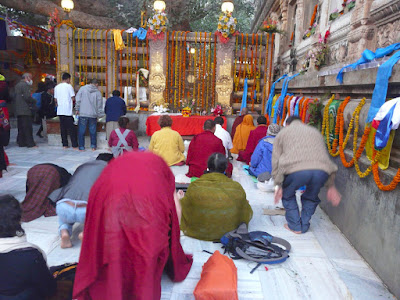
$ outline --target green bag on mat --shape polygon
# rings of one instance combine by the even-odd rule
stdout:
[[[332,143],[334,139],[340,138],[339,137],[339,136],[335,134],[335,130],[337,113],[339,107],[343,100],[334,100],[331,104],[329,108],[329,121],[328,119],[329,125],[329,134],[330,142]]]

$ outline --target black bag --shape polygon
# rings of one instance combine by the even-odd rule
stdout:
[[[65,264],[58,266],[50,267],[50,271],[57,282],[57,287],[56,294],[46,300],[72,300],[73,287],[75,278],[77,263],[71,263],[69,264]]]
[[[283,239],[275,237],[267,233],[268,232],[258,231],[248,232],[247,225],[243,222],[238,228],[233,231],[227,233],[221,238],[221,242],[224,246],[226,254],[227,251],[232,259],[242,259],[242,258],[262,264],[275,264],[284,262],[289,256],[288,254],[291,248],[290,243]],[[285,249],[279,246],[277,245],[282,245]]]

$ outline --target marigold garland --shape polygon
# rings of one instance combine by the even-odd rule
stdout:
[[[186,64],[187,64],[186,60],[187,56],[186,52],[187,46],[187,36],[189,32],[187,31],[186,31],[184,39],[183,56],[184,54],[183,69],[183,87],[181,100],[182,99],[185,97],[186,83]]]
[[[204,109],[205,103],[205,90],[206,66],[206,46],[207,34],[208,33],[204,32],[204,42],[203,59],[203,69],[202,86],[202,109]]]
[[[138,37],[136,37],[135,44],[135,75],[136,73],[139,69],[139,62],[138,64],[139,58],[138,47],[139,41]]]
[[[72,33],[72,49],[73,65],[73,72],[74,76],[72,76],[72,86],[75,86],[75,67],[76,61],[75,63],[76,58],[75,45],[75,33],[77,29],[75,28]]]
[[[396,174],[391,182],[387,185],[385,185],[381,182],[379,174],[379,163],[375,162],[372,167],[373,174],[374,180],[380,190],[385,191],[391,191],[395,189],[400,182],[400,167],[397,171]],[[373,161],[375,161],[376,150],[374,148],[373,153]],[[374,136],[374,141],[375,139],[375,134]]]
[[[102,75],[104,74],[105,64],[106,64],[105,61],[103,65],[103,61],[104,59],[103,56],[103,37],[105,30],[101,30],[100,41],[100,53],[99,51],[100,57],[100,71]],[[103,80],[103,75],[102,77],[102,94],[104,94],[104,86],[106,86],[105,80],[104,82]],[[105,96],[108,97],[108,95]]]
[[[108,33],[110,30],[111,29],[107,29],[105,35],[105,68],[106,82],[105,87],[106,85],[106,96],[107,98],[109,94],[108,91],[108,58]]]
[[[195,32],[195,51],[193,59],[194,59],[193,66],[193,76],[194,80],[193,85],[194,83],[193,92],[193,99],[195,99],[197,103],[196,92],[196,88],[197,76],[196,72],[197,64],[197,32]]]
[[[271,41],[270,58],[269,70],[268,83],[268,96],[270,93],[271,86],[272,72],[273,57],[274,51],[274,47],[275,33],[273,33],[272,36]]]
[[[166,78],[166,87],[164,93],[164,98],[167,104],[168,102],[169,104],[169,97],[168,93],[169,87],[169,31],[167,31],[166,34],[166,70],[167,77]]]
[[[78,71],[79,69],[79,86],[81,83],[82,72],[81,57],[82,48],[80,34],[80,30],[78,30],[78,47],[79,53],[78,57],[79,65]]]
[[[175,41],[175,31],[172,32],[171,50],[171,61],[170,82],[170,86],[172,90],[174,82],[173,80],[174,78],[174,69],[175,51],[174,47]],[[172,99],[171,100],[171,104],[173,104],[173,95],[171,95]]]
[[[268,66],[269,42],[270,34],[267,34],[267,39],[265,48],[265,52],[264,71],[264,83],[263,90],[264,88],[263,95],[263,111],[265,111],[265,101],[267,97],[267,83],[268,71],[267,66]]]
[[[335,126],[335,137],[333,141],[332,147],[332,149],[330,144],[329,129],[329,106],[328,109],[328,120],[326,123],[326,127],[325,136],[328,149],[329,153],[334,157],[338,156],[340,151],[336,151],[337,146],[338,144],[338,140],[340,123],[339,118],[340,120],[340,116],[342,116],[345,108],[349,102],[350,101],[350,97],[346,97],[344,101],[340,104],[337,114],[336,118],[337,120]]]
[[[209,36],[209,49],[208,54],[207,71],[207,75],[208,73],[207,79],[207,83],[206,100],[206,107],[207,109],[210,107],[209,102],[210,93],[209,95],[210,83],[209,74],[211,71],[211,60],[212,42],[212,35],[210,31]]]
[[[316,4],[314,8],[313,14],[310,22],[310,26],[314,26],[313,25],[315,21],[316,16],[318,8],[318,4]]]
[[[262,62],[262,46],[263,36],[262,34],[261,34],[257,36],[259,36],[260,41],[259,45],[256,46],[259,47],[259,52],[258,67],[256,67],[257,69],[257,76],[259,80],[258,81],[257,99],[257,103],[260,103],[260,88],[261,80]]]
[[[181,97],[182,77],[182,61],[183,53],[182,55],[183,41],[183,36],[184,32],[182,30],[180,33],[180,38],[178,41],[178,47],[179,67],[178,80],[178,92],[177,90],[178,95],[178,97],[177,95],[179,101],[182,100]],[[176,106],[175,108],[177,108]]]
[[[238,51],[238,37],[236,37],[235,40],[235,49],[234,54],[235,52],[234,59],[234,67],[233,76],[232,76],[234,80],[234,86],[236,92],[238,88],[237,73],[237,65],[238,59],[237,61]],[[210,48],[211,51],[211,46]],[[210,44],[211,45],[211,41]]]
[[[216,75],[217,49],[217,35],[215,32],[214,37],[214,53],[213,70],[213,75],[212,79],[213,83],[212,92],[212,106],[214,106],[216,102],[216,96],[215,98],[216,92]]]

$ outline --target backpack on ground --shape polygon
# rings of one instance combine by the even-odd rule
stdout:
[[[260,231],[256,231],[248,232],[247,224],[243,223],[236,229],[227,233],[220,239],[226,254],[228,252],[232,259],[245,259],[256,262],[260,264],[275,264],[284,262],[288,258],[291,247],[290,243],[283,239],[271,235],[266,232]],[[281,246],[285,248],[284,250]]]

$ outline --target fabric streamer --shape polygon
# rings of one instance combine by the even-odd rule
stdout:
[[[393,114],[396,107],[396,105],[394,105],[380,123],[377,130],[375,140],[375,149],[377,150],[381,150],[386,147],[387,143],[388,143],[389,137],[391,131]]]
[[[143,29],[145,28],[140,27],[140,28],[132,33],[132,37],[134,38],[138,37],[137,38],[142,41],[146,39],[147,34],[147,30]]]
[[[285,74],[282,76],[271,85],[271,88],[269,96],[266,107],[265,108],[265,114],[268,114],[271,118],[271,115],[273,103],[272,103],[275,96],[275,87],[276,83],[280,82],[280,81],[286,77],[287,77],[287,74]]]
[[[248,84],[248,79],[246,78],[245,77],[244,86],[242,100],[240,111],[240,115],[242,114],[242,110],[247,106],[247,100]]]
[[[118,50],[123,50],[125,47],[125,45],[122,38],[121,30],[115,29],[113,30],[112,31],[114,36],[115,50],[120,51]]]
[[[389,167],[389,164],[392,147],[394,139],[394,136],[396,132],[395,130],[392,130],[389,136],[388,142],[386,146],[382,151],[381,149],[381,155],[379,156],[378,163],[380,169],[385,170]],[[373,161],[373,159],[374,139],[373,138],[376,131],[376,129],[372,127],[371,130],[370,134],[365,147],[367,158],[371,161]]]
[[[283,109],[284,101],[286,97],[289,83],[290,81],[299,75],[301,74],[299,73],[296,74],[290,77],[287,77],[284,82],[283,82],[281,95],[275,105],[275,112],[273,122],[275,125],[277,122],[277,116],[282,117],[283,113]]]
[[[337,76],[337,81],[341,84],[343,84],[343,73],[346,68],[350,68],[354,69],[359,65],[369,62],[375,59],[381,58],[385,56],[389,55],[394,51],[400,49],[400,43],[396,43],[384,48],[378,48],[375,53],[371,50],[367,49],[363,52],[361,58],[356,62],[352,64],[350,64],[342,68],[339,72]]]
[[[376,80],[375,87],[373,93],[370,107],[367,118],[366,123],[371,123],[377,113],[381,107],[385,102],[387,94],[389,77],[391,77],[393,66],[397,63],[400,58],[400,51],[397,51],[392,57],[379,67]]]

